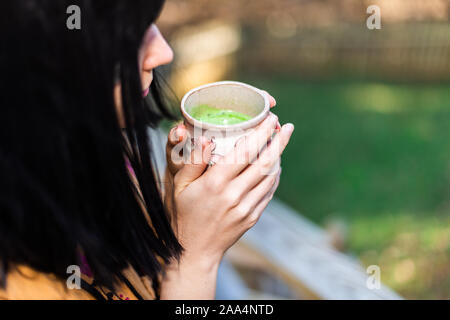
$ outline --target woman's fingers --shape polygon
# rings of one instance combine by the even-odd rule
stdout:
[[[183,123],[179,123],[179,124],[172,128],[169,133],[168,140],[168,145],[173,146],[174,146],[179,143],[183,140],[187,133],[187,131],[185,126]]]
[[[270,95],[267,91],[263,90],[261,91],[268,97],[270,105],[270,108],[272,108],[276,106],[276,101],[274,97]],[[281,126],[279,122],[278,123],[276,128],[276,132],[280,132],[279,131],[281,128]]]
[[[272,199],[275,193],[278,188],[280,181],[281,174],[282,170],[280,170],[280,174],[279,174],[277,179],[271,190],[265,197],[258,203],[250,214],[248,218],[248,221],[251,227],[258,222],[263,212],[269,203]]]
[[[270,108],[272,108],[276,106],[276,102],[275,98],[270,95],[267,91],[263,90],[261,90],[263,93],[267,95],[269,100],[270,106]]]
[[[277,188],[279,183],[281,172],[281,168],[279,168],[276,174],[271,176],[266,176],[256,187],[252,189],[240,203],[236,208],[241,213],[244,220],[248,220],[252,224],[256,223],[256,220],[259,219],[259,215],[254,213],[256,209],[261,206],[261,203],[265,203],[267,199],[266,205],[272,199],[273,195]]]
[[[183,147],[187,140],[187,136],[188,136],[186,128],[184,124],[181,123],[171,129],[169,133],[167,142],[166,147],[166,157],[168,168],[172,175],[174,175],[182,168],[184,164],[182,160],[182,151]]]
[[[215,147],[214,143],[209,140],[205,137],[201,136],[200,138],[193,142],[193,148],[190,154],[190,158],[188,162],[184,163],[184,166],[176,173],[174,182],[177,188],[176,192],[180,192],[187,186],[201,176],[205,170],[210,160],[212,152]]]
[[[270,142],[266,149],[263,150],[256,161],[252,165],[249,169],[249,171],[245,174],[250,175],[256,174],[256,170],[259,170],[260,174],[273,174],[272,168],[279,162],[280,158],[288,144],[293,133],[294,129],[294,125],[290,123],[283,125],[280,131]]]
[[[268,175],[272,175],[276,173],[275,169],[280,162],[280,157],[288,144],[294,128],[292,124],[285,124],[278,134],[273,138],[271,142],[265,150],[264,149],[258,159],[244,170],[239,176],[234,179],[233,183],[237,189],[243,190],[243,192],[249,191]]]
[[[235,148],[221,159],[216,165],[211,168],[210,174],[213,175],[219,174],[223,175],[225,180],[230,180],[234,178],[252,162],[256,159],[261,150],[267,145],[267,143],[271,138],[276,129],[278,121],[278,117],[271,113],[256,129],[247,136],[245,136],[238,141]]]

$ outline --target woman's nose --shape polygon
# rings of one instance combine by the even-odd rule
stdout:
[[[171,48],[160,32],[156,25],[153,25],[149,31],[149,34],[146,40],[146,46],[144,50],[144,56],[143,69],[149,71],[159,66],[167,64],[172,62],[174,54]]]

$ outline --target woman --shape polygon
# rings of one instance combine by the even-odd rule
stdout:
[[[154,24],[164,1],[137,0],[133,1],[87,0],[77,2],[81,10],[81,30],[69,30],[66,26],[66,10],[74,1],[21,0],[2,4],[2,22],[8,22],[1,30],[6,49],[0,52],[2,124],[0,134],[0,299],[213,299],[218,266],[226,250],[254,225],[272,197],[278,185],[279,175],[260,175],[260,166],[275,166],[293,131],[293,126],[289,124],[279,128],[276,116],[270,115],[248,139],[239,143],[227,157],[239,152],[246,152],[248,143],[259,143],[259,151],[265,147],[260,140],[269,141],[277,128],[276,143],[271,143],[255,163],[250,163],[257,155],[250,152],[246,163],[232,164],[223,158],[205,172],[215,144],[203,138],[196,141],[194,152],[203,155],[201,162],[177,166],[169,161],[169,176],[164,205],[151,163],[152,150],[146,133],[148,126],[154,127],[163,118],[174,119],[162,96],[153,71],[159,66],[171,62],[173,53]],[[180,125],[169,133],[168,154],[175,144],[186,141],[186,130]],[[67,289],[72,270],[70,266],[81,266],[81,288]],[[274,145],[282,146],[276,153],[269,150]]]

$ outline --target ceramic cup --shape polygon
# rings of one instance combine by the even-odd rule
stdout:
[[[190,136],[196,138],[202,136],[212,139],[216,145],[213,155],[219,156],[223,156],[232,150],[239,139],[247,134],[267,117],[270,111],[270,103],[267,95],[262,91],[254,87],[244,83],[231,81],[222,81],[208,84],[198,87],[188,92],[183,98],[181,104],[181,109],[186,127]],[[230,125],[217,125],[199,121],[190,115],[192,108],[201,105],[207,105],[222,109],[226,109],[242,113],[252,117],[250,120],[236,124]],[[187,146],[191,145],[188,142]]]

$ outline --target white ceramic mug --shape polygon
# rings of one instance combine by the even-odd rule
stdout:
[[[181,104],[181,111],[185,120],[185,124],[190,136],[195,138],[203,136],[214,140],[216,147],[213,153],[214,155],[223,156],[229,152],[235,145],[238,140],[245,135],[265,119],[268,115],[270,111],[270,103],[267,94],[260,90],[254,87],[244,83],[232,81],[223,81],[204,85],[191,90],[183,98]],[[230,110],[245,114],[252,117],[250,120],[236,124],[228,125],[217,125],[199,121],[190,115],[190,111],[195,107],[200,105],[206,105],[217,108]]]

